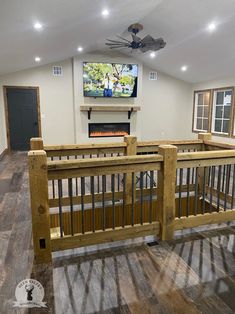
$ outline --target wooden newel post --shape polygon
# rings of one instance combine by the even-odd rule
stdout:
[[[31,138],[30,141],[30,150],[42,150],[44,149],[43,140],[42,138]]]
[[[29,163],[29,177],[30,191],[31,201],[32,223],[33,242],[34,246],[34,251],[35,263],[46,263],[51,262],[52,258],[51,253],[50,228],[49,200],[48,193],[47,163],[46,152],[41,150],[36,151],[31,151],[28,153]]]
[[[136,155],[137,153],[137,137],[133,136],[125,136],[124,138],[124,142],[127,144],[126,149],[125,155],[127,156]],[[131,204],[132,202],[132,174],[130,173],[126,175],[126,198],[125,200],[126,204]],[[133,197],[133,198],[135,202],[135,194]],[[134,191],[135,193],[135,190]]]
[[[161,229],[161,240],[169,240],[173,239],[174,235],[175,208],[175,190],[176,174],[177,152],[177,147],[172,145],[160,145],[159,148],[159,154],[163,156],[163,160],[161,169],[158,173],[158,189],[157,193],[159,214]]]
[[[205,143],[204,145],[204,141],[211,140],[212,138],[212,134],[210,133],[199,133],[198,135],[198,139],[203,141],[202,148],[203,151],[206,150]]]

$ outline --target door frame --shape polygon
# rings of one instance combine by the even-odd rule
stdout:
[[[10,140],[10,130],[9,121],[8,106],[7,93],[7,89],[30,89],[28,90],[32,89],[36,90],[37,107],[38,121],[38,125],[39,137],[42,137],[41,119],[40,106],[40,100],[39,87],[37,86],[12,86],[4,85],[3,87],[4,103],[5,115],[6,129],[7,141],[7,145],[8,151],[11,151]]]

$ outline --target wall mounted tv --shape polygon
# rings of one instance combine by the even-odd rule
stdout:
[[[83,83],[84,97],[103,97],[124,98],[137,97],[138,71],[138,64],[129,64],[107,63],[97,63],[83,62]]]

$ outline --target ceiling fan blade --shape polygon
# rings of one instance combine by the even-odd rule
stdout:
[[[132,34],[132,38],[135,43],[140,43],[141,42],[141,38],[132,33],[131,36]]]
[[[151,50],[156,51],[161,49],[165,47],[166,46],[166,42],[162,39],[164,38],[157,38],[159,39],[154,39],[154,41],[152,45],[151,46]]]
[[[150,35],[146,35],[142,40],[142,44],[148,45],[153,43],[155,39],[151,36]]]
[[[108,47],[111,49],[125,49],[129,47],[126,46],[122,46],[118,47]]]
[[[129,47],[129,45],[127,44],[112,44],[106,43],[107,46],[112,47]]]
[[[130,41],[125,38],[118,35],[117,36],[117,37],[129,43],[131,43],[131,41]]]
[[[125,43],[125,42],[114,40],[107,39],[107,41],[114,43]]]
[[[141,52],[145,53],[146,52],[151,50],[151,48],[147,46],[144,46],[140,48]]]

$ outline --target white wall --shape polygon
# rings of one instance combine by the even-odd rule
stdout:
[[[42,134],[45,144],[53,143],[57,144],[74,143],[73,103],[73,90],[72,67],[72,60],[66,60],[61,62],[50,65],[39,67],[25,71],[17,72],[0,78],[0,112],[1,116],[0,125],[0,153],[6,148],[5,121],[3,106],[4,106],[3,93],[3,85],[16,86],[39,86],[40,94],[41,121],[42,125]],[[58,64],[63,66],[63,77],[54,77],[52,74],[52,66]]]
[[[146,67],[140,62],[132,58],[118,55],[113,56],[96,53],[78,56],[72,60],[71,59],[40,67],[25,71],[15,73],[0,78],[0,154],[6,146],[6,141],[3,102],[3,91],[2,86],[6,85],[19,86],[39,86],[40,90],[40,99],[42,123],[42,135],[46,144],[64,144],[88,142],[88,122],[130,122],[131,124],[131,134],[136,135],[139,140],[170,139],[187,139],[196,137],[191,131],[192,103],[192,85],[182,81],[171,77],[162,73],[158,73],[158,81],[149,81],[148,77],[150,69]],[[131,63],[137,63],[139,66],[138,89],[138,98],[125,99],[89,98],[83,97],[82,62],[87,61]],[[89,121],[85,112],[80,112],[80,106],[86,104],[111,104],[134,105],[141,106],[141,111],[133,114],[129,121],[126,113],[92,113]],[[63,65],[63,77],[54,77],[52,74],[52,65]],[[107,138],[105,139],[96,139],[96,141],[122,141],[122,138]]]
[[[224,87],[228,87],[235,86],[235,77],[230,78],[224,79],[210,81],[199,83],[193,84],[193,91],[198,90],[211,89]],[[235,139],[226,137],[216,136],[213,135],[212,138],[217,141],[223,142],[227,142],[235,144]],[[192,97],[192,101],[191,101],[193,104],[193,94]]]
[[[143,77],[143,96],[142,119],[142,140],[167,139],[191,139],[196,137],[191,131],[192,103],[191,99],[192,91],[192,85],[169,76],[163,73],[159,72],[157,81],[150,81],[148,77],[150,69],[144,66]]]

